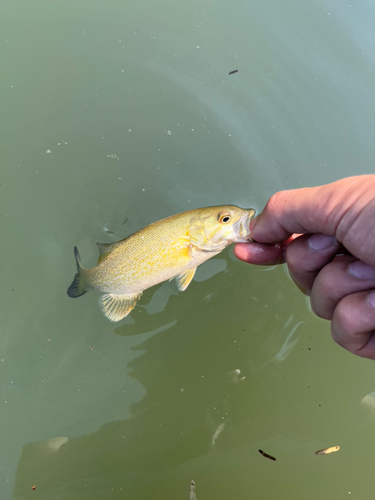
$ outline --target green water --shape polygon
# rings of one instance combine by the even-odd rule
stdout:
[[[374,172],[375,4],[362,0],[351,3],[326,0],[146,1],[50,1],[2,0],[0,20],[0,163],[0,206],[2,250],[0,365],[0,499],[86,500],[189,500],[191,479],[195,480],[197,500],[259,499],[298,500],[355,498],[362,500],[374,497],[373,474],[375,429],[375,370],[373,362],[355,357],[332,343],[328,323],[317,319],[282,268],[256,268],[235,260],[230,248],[201,267],[187,291],[179,294],[173,282],[148,290],[130,316],[118,324],[109,323],[99,310],[95,293],[73,301],[65,294],[75,272],[73,246],[78,245],[85,266],[94,265],[97,255],[96,241],[113,242],[160,218],[191,208],[228,203],[261,210],[270,195],[277,190],[325,183],[349,175]],[[339,453],[318,457],[315,450],[340,444]],[[259,447],[277,458],[276,463],[259,455]]]

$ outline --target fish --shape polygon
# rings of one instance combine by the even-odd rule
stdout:
[[[340,450],[340,446],[335,446],[320,450],[314,453],[317,455],[321,455],[328,454],[339,451]]]
[[[114,243],[98,243],[99,257],[96,267],[86,269],[82,267],[81,260],[77,247],[73,247],[77,268],[77,272],[67,292],[69,297],[78,298],[90,290],[95,290],[104,293],[99,299],[100,307],[106,317],[113,322],[119,321],[127,316],[133,309],[145,290],[164,281],[175,279],[179,291],[186,290],[193,278],[198,266],[219,253],[233,242],[251,242],[249,224],[255,214],[255,209],[243,209],[233,205],[200,208],[180,213],[152,223],[122,240]]]

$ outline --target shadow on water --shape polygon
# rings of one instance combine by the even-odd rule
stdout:
[[[288,295],[285,290],[290,285],[281,268],[268,273],[242,265],[248,276],[245,294],[242,289],[245,283],[232,275],[232,263],[229,268],[206,281],[194,283],[183,294],[177,293],[174,283],[168,283],[147,292],[141,305],[134,310],[126,323],[113,327],[113,334],[127,338],[144,333],[140,343],[130,348],[139,355],[128,363],[129,376],[142,384],[147,392],[140,401],[130,404],[128,418],[111,421],[94,431],[74,438],[63,436],[28,444],[23,447],[17,468],[13,499],[32,498],[72,500],[119,498],[174,500],[189,498],[189,483],[192,477],[200,485],[198,499],[210,498],[215,492],[241,498],[253,491],[260,491],[270,472],[268,463],[258,453],[259,447],[285,455],[284,464],[271,472],[275,482],[281,481],[289,467],[295,467],[296,456],[302,449],[308,463],[307,445],[313,450],[319,446],[306,438],[306,429],[300,426],[294,410],[285,405],[275,428],[275,419],[285,398],[291,397],[290,385],[297,391],[299,382],[285,370],[284,363],[300,341],[306,348],[306,332],[302,331],[310,316],[306,307],[291,315],[290,310],[298,311],[298,296]],[[290,435],[290,419],[296,419],[296,428],[292,439]],[[271,290],[267,282],[270,276],[279,285]],[[261,305],[257,299],[259,294],[268,298]],[[118,391],[126,406],[127,395]],[[195,297],[188,301],[188,291]],[[275,394],[267,393],[271,385]],[[212,268],[223,267],[220,262]],[[242,312],[237,319],[236,309]],[[296,491],[303,487],[297,483]]]
[[[113,333],[127,337],[147,332],[140,343],[130,349],[141,354],[129,363],[130,377],[139,381],[147,392],[141,401],[131,404],[129,411],[130,417],[103,425],[94,432],[74,438],[62,436],[24,446],[18,465],[13,498],[27,498],[29,494],[36,498],[130,498],[135,499],[188,498],[188,486],[192,477],[199,481],[203,463],[206,476],[218,474],[226,462],[221,460],[223,451],[242,455],[244,447],[251,446],[250,457],[257,451],[255,442],[266,440],[273,431],[269,429],[261,431],[255,426],[250,429],[238,412],[244,398],[257,398],[261,389],[254,382],[265,363],[275,366],[286,357],[294,346],[285,350],[284,343],[290,345],[290,337],[298,325],[298,319],[287,317],[289,312],[284,308],[286,297],[282,292],[283,273],[279,271],[280,289],[275,293],[270,293],[269,298],[273,303],[274,329],[260,342],[257,333],[262,330],[269,315],[268,308],[258,303],[259,283],[251,285],[246,294],[242,293],[232,276],[232,265],[209,280],[192,284],[186,292],[178,294],[174,283],[168,283],[147,292],[142,304],[135,309],[126,323],[114,327]],[[220,259],[212,261],[211,270],[202,271],[201,279],[224,267]],[[263,354],[251,355],[266,340]],[[250,277],[261,272],[244,265]],[[217,316],[217,310],[228,311],[227,320],[224,314]],[[244,424],[247,428],[245,434],[239,430]],[[236,320],[236,309],[243,312]],[[280,351],[287,352],[280,360]],[[251,420],[259,418],[252,412]],[[32,485],[36,486],[35,491],[29,491]]]
[[[318,401],[325,402],[319,387],[308,388],[305,379],[315,361],[311,349],[320,340],[309,337],[305,328],[311,321],[311,314],[305,307],[301,308],[301,297],[290,293],[291,282],[287,281],[281,268],[268,272],[228,261],[228,268],[206,281],[191,284],[188,291],[179,294],[172,282],[146,292],[142,305],[134,310],[127,322],[111,329],[118,339],[140,338],[140,342],[129,349],[138,355],[128,363],[129,377],[139,382],[145,390],[144,398],[130,404],[127,417],[101,425],[97,430],[77,437],[59,436],[23,446],[16,473],[13,499],[30,498],[76,500],[134,499],[177,500],[189,499],[189,483],[193,477],[199,486],[198,498],[246,498],[251,491],[259,495],[272,476],[273,486],[289,484],[283,500],[306,489],[305,481],[321,474],[317,492],[331,481],[330,474],[337,472],[337,467],[348,468],[349,464],[337,458],[327,470],[312,453],[325,445],[318,440],[322,434],[322,416],[309,420],[309,433],[304,425],[304,418],[296,413],[296,402],[310,406],[312,414],[318,410]],[[373,398],[369,395],[356,415],[363,424],[369,426],[368,407],[373,412]],[[277,468],[258,453],[259,447],[277,456]],[[242,266],[246,281],[231,273],[234,265]],[[288,362],[297,345],[301,349],[290,372]],[[342,432],[334,433],[329,422],[326,435],[340,435],[340,445],[346,444]],[[305,473],[292,481],[296,470],[303,466]],[[127,394],[119,390],[118,395],[127,407]],[[320,357],[321,363],[329,363],[329,353]],[[327,380],[318,376],[314,383],[323,385]],[[335,428],[346,429],[348,424],[337,422]],[[258,295],[266,298],[260,305]],[[351,398],[357,404],[357,392]],[[223,267],[220,262],[211,269]],[[276,287],[269,287],[269,278]],[[95,400],[90,406],[95,412]]]

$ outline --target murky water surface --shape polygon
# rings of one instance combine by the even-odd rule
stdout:
[[[301,0],[171,1],[16,1],[2,0],[0,21],[1,169],[1,211],[2,257],[0,360],[1,394],[0,498],[5,499],[82,500],[86,499],[189,500],[191,479],[195,479],[197,499],[314,499],[372,498],[375,425],[375,364],[348,354],[331,341],[328,324],[316,318],[282,268],[256,268],[237,261],[229,249],[202,267],[186,292],[178,293],[174,282],[147,291],[132,314],[121,323],[112,324],[100,313],[95,293],[72,301],[65,293],[75,271],[73,247],[78,244],[85,266],[96,263],[96,241],[113,242],[157,219],[187,209],[215,204],[232,203],[261,210],[270,195],[280,189],[321,184],[352,174],[374,171],[375,109],[375,4],[365,1]],[[337,444],[340,452],[318,457],[313,452]],[[262,456],[258,449],[275,456],[276,463]]]

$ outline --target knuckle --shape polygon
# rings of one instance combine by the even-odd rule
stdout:
[[[312,285],[311,300],[311,307],[314,313],[319,317],[327,320],[331,320],[338,302],[342,299],[342,292],[338,283],[340,277],[341,265],[337,262],[332,262],[327,264],[319,271],[314,280]]]
[[[336,326],[339,330],[347,335],[351,336],[355,336],[358,331],[358,320],[355,308],[352,308],[349,300],[345,296],[338,304],[335,310],[334,317]]]
[[[306,259],[306,254],[304,248],[305,236],[298,236],[290,242],[286,248],[285,253],[285,257],[289,267],[294,270],[303,271],[308,267],[308,259]]]
[[[331,324],[331,336],[332,338],[337,344],[346,349],[347,348],[346,343],[343,337],[339,334],[337,330],[337,326],[333,324],[333,321]]]
[[[318,298],[312,293],[310,297],[310,302],[311,308],[315,315],[323,319],[329,320],[332,318],[331,317],[327,312],[323,306],[322,308],[322,302],[316,299]]]
[[[310,305],[312,310],[316,316],[321,317],[323,317],[322,316],[319,309],[318,305],[313,295],[311,295],[310,298]]]
[[[337,289],[336,282],[337,266],[333,263],[329,263],[323,267],[316,277],[315,284],[319,287],[320,293],[328,297],[334,297]]]
[[[271,209],[272,212],[279,210],[280,206],[286,204],[289,192],[290,191],[284,190],[278,192],[271,196],[267,203],[267,208]]]

